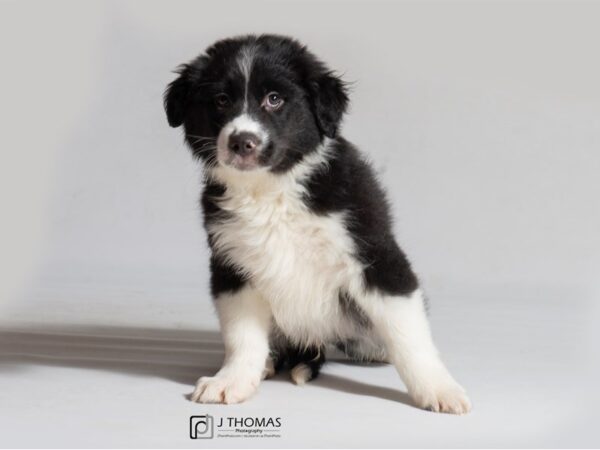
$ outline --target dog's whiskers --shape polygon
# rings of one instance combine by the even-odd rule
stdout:
[[[199,138],[204,139],[208,139],[215,140],[218,138],[214,137],[204,136],[188,134],[187,137]]]

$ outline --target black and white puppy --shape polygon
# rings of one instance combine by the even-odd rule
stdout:
[[[317,376],[327,346],[337,346],[354,359],[388,361],[395,366],[417,406],[441,412],[466,413],[471,405],[462,387],[453,379],[438,355],[430,333],[423,296],[409,262],[394,239],[387,199],[373,172],[356,148],[337,133],[348,102],[345,84],[299,42],[282,36],[260,35],[218,41],[193,61],[180,67],[179,77],[167,87],[164,104],[171,127],[184,126],[185,138],[194,155],[203,161],[206,175],[202,203],[211,256],[211,288],[221,325],[226,354],[223,366],[214,377],[201,377],[192,396],[193,401],[212,403],[238,403],[253,395],[262,379],[281,366],[290,366],[292,379],[299,385]]]

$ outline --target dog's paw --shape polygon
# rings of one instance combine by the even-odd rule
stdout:
[[[259,380],[241,377],[221,376],[217,375],[213,377],[201,377],[198,381],[195,389],[191,396],[192,401],[200,403],[218,403],[229,404],[240,403],[246,400],[254,394],[257,389],[259,384]]]
[[[471,403],[464,389],[457,383],[451,379],[428,387],[423,386],[419,390],[412,393],[411,396],[418,407],[436,412],[455,414],[467,414],[471,409]]]
[[[312,379],[312,371],[310,367],[303,363],[300,363],[293,368],[290,373],[291,378],[294,384],[301,386],[305,384]]]
[[[265,380],[266,379],[272,378],[276,373],[274,362],[272,358],[268,357],[265,364],[265,368],[263,370],[261,377],[261,379]]]

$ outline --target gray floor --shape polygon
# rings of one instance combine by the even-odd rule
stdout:
[[[600,120],[600,61],[598,57],[600,2],[492,1],[322,1],[218,0],[174,2],[42,1],[0,2],[1,103],[0,182],[0,446],[107,447],[297,447],[301,446],[378,447],[567,447],[600,446],[595,407],[599,404],[600,240]],[[398,241],[409,256],[430,298],[434,336],[453,374],[468,390],[475,408],[465,418],[428,413],[412,407],[396,374],[390,366],[364,367],[337,361],[326,366],[320,379],[300,389],[284,376],[263,383],[258,394],[246,404],[226,407],[191,404],[186,398],[198,376],[216,371],[223,355],[208,291],[208,255],[198,205],[201,170],[184,146],[181,131],[168,127],[162,104],[163,89],[176,77],[171,71],[220,38],[245,33],[286,33],[302,41],[350,83],[352,103],[341,133],[367,153],[389,194]],[[218,438],[202,442],[189,439],[189,416],[209,413],[215,417],[281,417],[281,438]]]
[[[470,393],[474,406],[472,414],[460,417],[430,413],[414,408],[393,368],[386,365],[365,367],[337,359],[327,364],[320,378],[301,388],[289,383],[286,373],[263,383],[257,395],[246,404],[230,406],[198,405],[186,400],[197,376],[214,373],[222,359],[222,346],[209,300],[189,301],[200,291],[151,288],[126,289],[122,287],[88,289],[62,285],[31,290],[27,310],[13,307],[0,335],[0,415],[2,422],[0,445],[17,447],[164,446],[187,447],[312,447],[508,447],[600,446],[594,413],[600,397],[595,386],[598,373],[597,333],[594,329],[598,311],[569,292],[512,288],[436,290],[431,315],[435,335],[450,368]],[[202,442],[189,439],[189,416],[208,413],[215,417],[282,417],[280,438],[220,438]],[[565,294],[573,297],[568,304],[563,301]],[[114,304],[122,305],[115,314]]]

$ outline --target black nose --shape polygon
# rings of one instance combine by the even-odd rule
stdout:
[[[261,142],[259,137],[249,132],[240,132],[238,133],[234,133],[229,136],[228,145],[229,149],[233,152],[237,154],[244,155],[248,155],[254,152]]]

